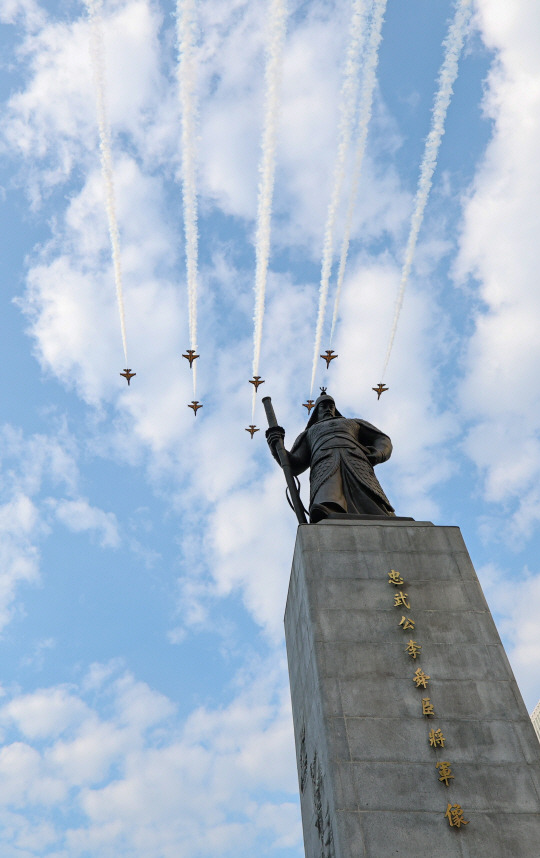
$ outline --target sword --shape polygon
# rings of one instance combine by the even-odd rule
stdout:
[[[279,437],[275,443],[277,457],[284,473],[291,500],[291,505],[296,515],[299,524],[307,524],[307,520],[304,511],[304,509],[291,467],[289,459],[289,455],[284,444],[283,437]],[[270,396],[262,397],[262,402],[265,410],[268,422],[269,428],[279,427]]]

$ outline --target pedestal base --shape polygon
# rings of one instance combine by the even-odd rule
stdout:
[[[389,519],[382,521],[335,521],[299,526],[285,618],[306,858],[537,858],[540,854],[540,747],[458,528]]]

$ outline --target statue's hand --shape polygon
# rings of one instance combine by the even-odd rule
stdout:
[[[277,451],[277,444],[281,438],[282,441],[285,436],[285,430],[279,426],[271,426],[266,431],[266,438],[273,457],[281,467],[281,463]]]
[[[268,443],[273,453],[276,446],[280,439],[283,440],[285,436],[285,431],[283,427],[279,426],[272,426],[267,429],[265,434]]]
[[[383,458],[383,454],[374,447],[368,445],[367,450],[367,456],[369,463],[373,466],[380,463]]]

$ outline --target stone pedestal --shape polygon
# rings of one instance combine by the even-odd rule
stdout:
[[[540,854],[540,747],[458,527],[437,527],[425,522],[332,522],[299,526],[285,617],[286,633],[306,858],[537,858]],[[404,584],[391,583],[391,569],[403,578]]]

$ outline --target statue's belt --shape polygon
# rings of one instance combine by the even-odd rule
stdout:
[[[331,438],[322,438],[312,446],[311,456],[321,452],[329,452],[336,450],[344,449],[359,456],[367,461],[367,450],[361,445],[349,436],[334,436]]]

